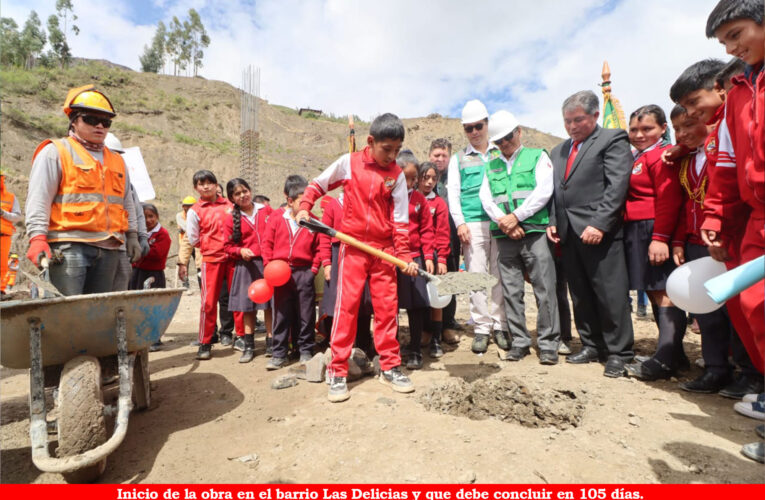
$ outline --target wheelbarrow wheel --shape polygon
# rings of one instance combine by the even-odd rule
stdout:
[[[151,402],[150,391],[150,385],[148,361],[148,348],[137,352],[133,370],[133,378],[132,397],[135,410],[143,410],[149,407]]]
[[[79,356],[66,363],[61,376],[57,401],[58,409],[58,443],[57,456],[63,457],[76,455],[92,449],[106,442],[107,438],[105,421],[103,411],[103,400],[101,388],[101,369],[97,359],[90,356]],[[94,465],[62,474],[67,483],[86,483],[95,481],[105,470],[106,457]]]

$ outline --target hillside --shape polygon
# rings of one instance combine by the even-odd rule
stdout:
[[[172,215],[179,209],[179,202],[185,195],[194,194],[191,182],[192,173],[201,168],[211,169],[222,182],[239,175],[239,158],[240,94],[237,88],[220,81],[132,72],[102,62],[88,61],[63,71],[53,71],[40,68],[32,71],[5,69],[0,73],[0,83],[2,87],[1,162],[10,188],[24,203],[32,154],[39,141],[66,134],[67,121],[61,107],[68,88],[92,82],[102,88],[112,101],[118,113],[112,129],[125,147],[140,146],[154,184],[162,222],[173,232],[175,228]],[[270,197],[274,206],[281,204],[283,180],[288,174],[297,173],[310,179],[347,149],[347,122],[329,117],[311,118],[299,116],[296,110],[263,102],[260,108],[260,141],[259,184],[253,189]],[[405,119],[407,134],[405,143],[421,160],[426,157],[429,144],[434,138],[445,137],[458,147],[465,143],[459,120],[433,115],[426,118]],[[561,139],[524,127],[526,146],[553,148]],[[357,144],[363,147],[368,131],[368,123],[357,123]]]

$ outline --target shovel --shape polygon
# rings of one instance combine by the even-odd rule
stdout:
[[[419,275],[426,279],[428,295],[431,307],[441,309],[449,303],[453,294],[466,293],[477,290],[485,290],[493,286],[497,281],[496,277],[482,273],[464,272],[451,272],[438,276],[428,273],[422,269],[418,269]],[[379,258],[395,265],[402,270],[407,267],[407,263],[387,253],[375,248],[330,227],[313,218],[301,220],[299,224],[315,232],[318,232],[337,239],[364,252]]]

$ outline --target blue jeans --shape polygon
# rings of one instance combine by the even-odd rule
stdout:
[[[58,242],[50,245],[52,251],[59,250],[63,255],[63,262],[59,264],[50,264],[50,279],[53,285],[63,294],[67,296],[73,295],[111,292],[114,284],[120,254],[119,250],[109,250],[82,243],[68,242]]]

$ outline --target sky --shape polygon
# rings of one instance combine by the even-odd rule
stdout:
[[[67,36],[74,56],[109,60],[140,71],[139,57],[150,42],[159,20],[168,24],[174,15],[185,19],[190,8],[197,9],[211,39],[199,75],[241,87],[243,70],[250,64],[261,69],[261,96],[273,104],[320,109],[336,115],[355,114],[368,120],[381,113],[392,112],[405,119],[437,113],[458,118],[465,101],[478,98],[485,103],[490,113],[504,108],[516,115],[522,124],[565,138],[560,109],[563,100],[576,91],[590,89],[600,95],[601,70],[604,59],[610,64],[613,95],[620,100],[626,114],[644,104],[658,104],[669,114],[672,104],[668,96],[669,87],[686,66],[706,57],[728,58],[719,42],[704,37],[706,18],[718,0],[339,0],[72,0],[81,34]],[[44,22],[55,10],[55,0],[0,0],[0,16],[14,18],[21,27],[33,8]]]

